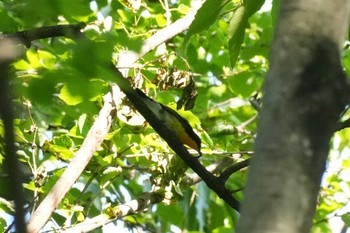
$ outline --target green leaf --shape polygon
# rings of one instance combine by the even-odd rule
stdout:
[[[275,29],[276,25],[279,9],[280,7],[280,0],[273,0],[272,4],[271,15],[272,24]]]
[[[170,222],[174,224],[180,226],[182,222],[183,224],[184,218],[184,214],[182,209],[179,205],[175,205],[167,206],[164,204],[160,204],[157,206],[157,210],[156,213],[159,217],[163,218],[166,222]]]
[[[114,159],[114,154],[111,154],[103,157],[99,156],[98,159],[98,163],[102,166],[106,166],[112,164],[112,163]]]
[[[5,232],[5,228],[7,225],[5,219],[1,218],[0,219],[0,232]]]
[[[195,205],[197,214],[196,213],[196,218],[200,226],[205,226],[206,218],[206,214],[208,210],[209,195],[209,191],[207,187],[202,183],[199,183],[197,187],[197,192],[198,196],[196,199]]]
[[[23,70],[25,71],[33,69],[33,67],[26,61],[22,59],[20,60],[19,60],[14,63],[14,67],[18,70]]]
[[[234,67],[238,58],[243,41],[245,33],[245,29],[247,25],[248,19],[245,6],[242,5],[237,8],[230,22],[229,33],[228,31],[229,39],[229,46],[230,62],[232,67]]]
[[[245,0],[242,5],[237,8],[230,22],[229,35],[229,44],[230,62],[232,67],[234,67],[240,52],[241,46],[243,42],[245,33],[245,29],[246,29],[249,17],[255,13],[256,11],[260,9],[264,2],[264,0]]]
[[[44,185],[40,190],[45,194],[47,194],[50,190],[51,192],[52,187],[56,184],[57,180],[60,178],[63,173],[65,169],[59,169],[55,171],[54,171],[52,176],[48,179]]]
[[[60,9],[65,18],[71,22],[75,22],[80,21],[78,22],[85,21],[89,21],[91,17],[91,10],[88,1],[82,0],[73,1],[67,0],[56,0],[58,5]]]
[[[252,15],[261,8],[262,5],[264,4],[265,0],[244,0],[243,4],[246,8],[247,10],[247,14],[249,18]]]
[[[80,132],[83,132],[84,127],[87,116],[87,114],[82,114],[79,118],[78,123],[77,125]]]
[[[232,92],[241,97],[241,98],[245,98],[249,97],[261,86],[262,80],[262,79],[259,74],[255,72],[251,72],[247,71],[248,72],[242,72],[231,77],[227,80],[228,84],[228,86]]]
[[[54,54],[48,52],[44,50],[40,50],[36,53],[38,53],[38,58],[39,56],[41,66],[42,66],[47,69],[52,69],[56,67],[57,63],[57,57],[53,55]]]
[[[77,221],[80,222],[82,222],[85,218],[84,214],[82,214],[84,213],[80,211],[76,213],[77,217]]]
[[[81,90],[79,86],[75,85],[67,85],[67,84],[62,87],[62,88],[59,95],[60,99],[62,99],[65,103],[69,105],[73,105],[73,106],[83,102],[85,98],[84,97],[83,95],[76,93],[79,92]]]
[[[8,11],[4,11],[0,9],[0,31],[3,32],[7,33],[16,32],[18,29],[18,25],[14,18],[10,16]]]
[[[28,98],[32,100],[33,102],[45,105],[45,106],[49,106],[53,103],[54,95],[56,91],[55,87],[56,83],[53,79],[45,78],[47,77],[44,78],[40,77],[42,78],[37,78],[30,80],[29,84],[30,84],[28,88],[23,90],[26,92]]]
[[[167,22],[166,17],[165,19],[164,15],[161,14],[157,14],[155,17],[157,24],[159,27],[165,27]]]
[[[51,142],[47,141],[43,144],[43,152],[49,153],[50,154],[54,154],[58,157],[64,160],[68,160],[74,156],[74,153],[72,152],[73,142],[66,134],[59,136],[55,136]]]
[[[177,9],[180,13],[184,15],[190,12],[190,8],[187,6],[183,4],[180,4],[178,8]]]
[[[10,214],[14,214],[14,207],[12,203],[1,197],[0,198],[0,211],[6,212],[6,213]]]
[[[343,221],[346,225],[346,226],[350,226],[350,217],[349,213],[345,213],[347,214],[343,214],[341,217]]]
[[[131,37],[124,31],[118,31],[118,33],[115,39],[120,45],[126,47],[130,50],[137,52],[139,52],[142,46],[144,41],[142,38],[136,37]]]
[[[54,137],[53,140],[52,140],[55,145],[61,146],[67,148],[71,148],[73,145],[73,141],[66,135],[62,135],[58,137]]]
[[[40,57],[39,56],[37,52],[36,54],[36,52],[32,50],[28,50],[26,53],[27,58],[30,64],[33,68],[37,68],[41,67],[40,61]]]
[[[318,224],[313,226],[311,230],[311,233],[332,233],[332,230],[329,223],[324,221],[323,221],[319,223]]]
[[[216,228],[211,232],[214,233],[232,233],[232,227],[226,227],[222,226],[217,228]]]
[[[100,184],[101,187],[105,185],[107,182],[111,180],[117,176],[122,172],[122,168],[120,167],[109,167],[103,171],[101,179]]]
[[[190,38],[194,35],[203,31],[207,29],[215,22],[218,17],[221,10],[224,7],[226,0],[206,0],[201,7],[197,12],[195,18],[191,24],[187,33],[184,39],[183,47],[184,46],[185,48]]]

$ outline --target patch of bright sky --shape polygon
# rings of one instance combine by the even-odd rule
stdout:
[[[111,0],[108,0],[108,4],[106,4],[106,6],[100,9],[98,9],[98,5],[96,1],[91,1],[90,4],[90,9],[95,12],[96,12],[97,19],[102,21],[108,16],[110,11],[111,11],[111,5],[110,7]]]
[[[208,53],[206,57],[206,61],[209,62],[211,62],[212,58],[213,57],[211,53]]]
[[[266,0],[264,4],[259,11],[260,12],[266,12],[271,10],[272,4],[272,0]]]

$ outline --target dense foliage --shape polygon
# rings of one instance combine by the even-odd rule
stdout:
[[[0,2],[0,31],[5,34],[47,26],[87,23],[82,32],[88,39],[81,40],[64,36],[35,40],[22,47],[22,56],[11,64],[11,87],[16,117],[14,121],[17,151],[25,178],[26,211],[30,214],[51,189],[82,144],[103,105],[103,96],[109,92],[115,77],[106,65],[112,60],[117,67],[125,50],[140,52],[145,40],[155,35],[157,31],[184,17],[198,1],[184,0],[112,0],[79,1],[59,0],[5,0]],[[118,67],[129,70],[128,75],[135,85],[146,91],[149,96],[174,109],[185,87],[193,79],[198,96],[192,109],[179,111],[191,124],[202,140],[203,156],[199,159],[205,167],[218,163],[217,175],[230,165],[248,159],[252,154],[261,93],[260,89],[268,68],[268,56],[273,33],[277,0],[270,11],[260,11],[256,13],[264,1],[231,1],[207,0],[197,14],[189,30],[167,40],[145,55],[131,67]],[[123,228],[141,232],[179,232],[185,229],[189,232],[232,232],[236,225],[238,214],[204,184],[195,179],[193,183],[186,181],[194,175],[158,135],[136,112],[125,98],[119,101],[116,117],[108,134],[80,177],[64,198],[44,228],[47,233],[66,227],[72,227],[88,218],[104,215],[111,219],[118,217],[112,210],[121,205],[150,193],[159,194],[151,206],[140,211],[118,219],[97,231]],[[349,212],[344,206],[349,200],[349,129],[343,129],[335,134],[327,172],[324,177],[313,232],[331,232],[330,222],[340,216],[347,227],[350,223]],[[11,183],[2,165],[5,157],[3,145],[4,137],[0,121],[0,210],[0,231],[11,230],[13,207],[11,195],[8,188]],[[243,198],[247,169],[241,169],[230,176],[226,184],[239,201]],[[345,49],[343,60],[345,70],[350,74],[350,53]],[[349,116],[345,112],[343,121]]]

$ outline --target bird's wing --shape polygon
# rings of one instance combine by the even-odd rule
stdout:
[[[168,114],[174,117],[181,125],[184,129],[188,135],[197,145],[199,153],[200,151],[201,144],[201,140],[199,137],[194,131],[192,127],[187,120],[174,110],[160,103],[155,101],[149,97],[143,92],[140,89],[136,88],[135,90],[138,95],[145,100],[145,102],[149,107],[152,112],[154,112],[154,114],[158,116],[158,118],[166,122],[165,116],[167,116],[163,114]]]

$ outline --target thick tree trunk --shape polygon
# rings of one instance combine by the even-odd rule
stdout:
[[[329,148],[329,142],[335,129],[339,115],[343,111],[345,104],[349,104],[349,88],[340,63],[340,49],[348,28],[349,10],[350,5],[348,0],[281,0],[278,22],[270,58],[271,64],[265,83],[263,105],[259,121],[258,134],[255,146],[255,153],[252,160],[248,182],[237,232],[242,233],[275,233],[305,233],[310,231],[315,210],[321,177],[324,170]]]

